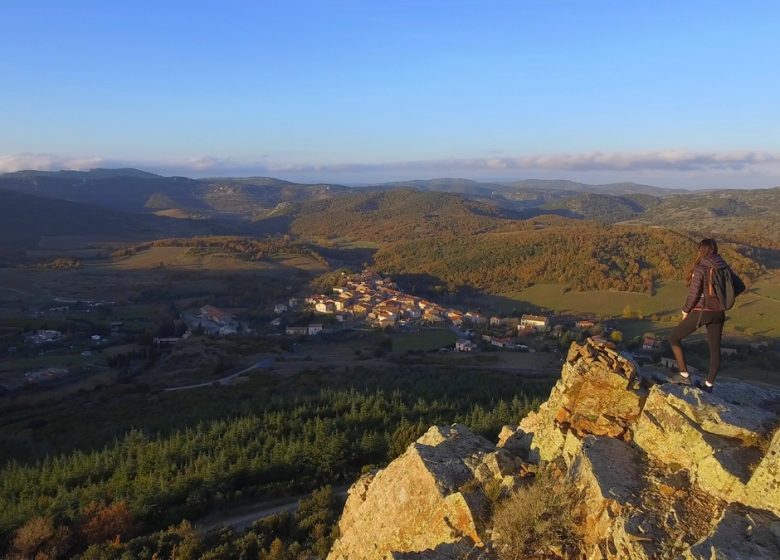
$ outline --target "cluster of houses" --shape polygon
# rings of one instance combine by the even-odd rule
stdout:
[[[306,299],[306,303],[312,306],[316,312],[333,316],[337,322],[344,323],[357,321],[380,327],[420,324],[461,327],[465,323],[478,324],[484,321],[479,313],[469,311],[465,312],[445,307],[420,297],[409,295],[399,290],[393,282],[372,272],[364,272],[350,276],[342,286],[335,287],[331,295],[315,295]]]

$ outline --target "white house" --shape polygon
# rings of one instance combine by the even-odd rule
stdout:
[[[455,346],[455,350],[459,352],[472,352],[476,350],[477,346],[469,340],[461,339],[456,341]]]
[[[336,312],[335,302],[328,300],[326,301],[318,301],[315,305],[315,310],[318,312],[327,314]]]
[[[547,329],[549,326],[549,318],[544,316],[532,315],[524,314],[521,318],[520,325],[528,327],[532,327],[538,330]]]
[[[310,335],[316,335],[322,332],[324,326],[320,323],[312,323],[308,325],[307,334]]]
[[[274,312],[277,314],[282,314],[287,312],[289,307],[285,304],[281,303],[282,304],[276,304],[274,307]]]

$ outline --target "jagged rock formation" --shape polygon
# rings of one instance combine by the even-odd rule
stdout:
[[[515,426],[504,427],[497,446],[459,426],[432,428],[384,470],[361,478],[351,489],[340,524],[340,536],[329,556],[329,560],[495,559],[502,542],[493,540],[489,517],[492,502],[520,485],[540,463],[554,465],[563,483],[575,486],[581,499],[572,505],[578,515],[582,558],[637,559],[684,558],[690,560],[780,558],[780,390],[746,383],[720,383],[714,395],[693,388],[657,383],[642,375],[635,363],[608,343],[591,339],[584,345],[572,344],[560,378],[546,403]],[[546,558],[555,558],[561,551],[550,550]]]
[[[454,425],[450,427],[433,427],[407,449],[405,453],[383,470],[363,476],[351,488],[339,526],[342,537],[335,544],[329,556],[333,560],[354,560],[360,558],[412,558],[404,555],[390,555],[394,551],[410,552],[436,548],[459,557],[463,551],[481,545],[489,512],[487,498],[479,481],[492,481],[511,487],[522,469],[522,461],[505,450],[497,448],[486,439],[473,434],[462,426]]]

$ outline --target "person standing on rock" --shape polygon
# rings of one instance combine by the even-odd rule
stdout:
[[[682,310],[682,320],[673,330],[668,338],[680,371],[671,381],[690,386],[691,380],[686,363],[681,341],[701,326],[705,326],[709,352],[709,370],[707,379],[702,383],[697,380],[695,386],[709,393],[712,391],[720,364],[721,340],[725,317],[725,304],[718,296],[712,285],[713,272],[722,269],[729,269],[736,293],[740,293],[746,288],[742,281],[718,253],[717,241],[708,237],[699,243],[697,256],[687,276],[688,284],[688,294]]]

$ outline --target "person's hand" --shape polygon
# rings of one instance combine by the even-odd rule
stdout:
[[[688,312],[682,311],[682,319],[685,320],[687,318],[688,314]]]

